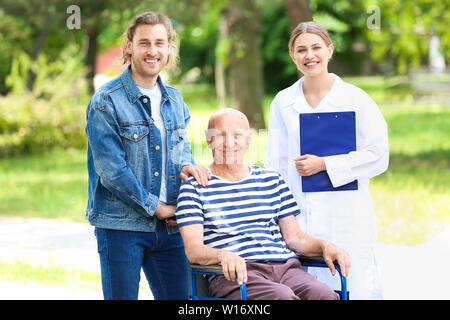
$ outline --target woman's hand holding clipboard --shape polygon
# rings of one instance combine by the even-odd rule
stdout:
[[[316,155],[305,154],[294,159],[296,168],[300,176],[310,176],[322,171],[326,171],[326,167],[324,159],[322,157],[314,156]]]

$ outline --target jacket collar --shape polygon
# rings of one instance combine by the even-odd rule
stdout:
[[[135,103],[137,99],[144,95],[143,94],[139,89],[131,75],[131,65],[129,65],[123,72],[120,77],[123,84],[129,100],[131,103]],[[161,92],[164,99],[165,100],[169,99],[169,95],[167,91],[166,87],[159,74],[157,80],[157,81],[160,86]]]

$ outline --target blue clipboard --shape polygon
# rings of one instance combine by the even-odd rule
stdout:
[[[322,157],[341,154],[346,154],[352,151],[356,151],[356,128],[355,121],[356,117],[355,112],[347,112],[311,113],[299,114],[300,128],[300,145],[301,155],[310,154]],[[358,190],[358,183],[357,179],[345,185],[334,188],[326,171],[323,171],[311,176],[302,176],[302,192],[309,192],[334,191],[353,190]]]

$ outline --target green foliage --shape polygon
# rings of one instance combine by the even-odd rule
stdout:
[[[289,20],[283,3],[276,8],[267,7],[263,8],[263,21],[261,26],[262,40],[261,46],[264,63],[264,84],[266,93],[275,93],[280,90],[289,86],[298,79],[298,72],[296,67],[289,56],[288,43],[290,35],[289,28]]]
[[[184,11],[188,10],[189,15],[181,16],[179,12],[172,17],[177,20],[176,28],[179,34],[180,42],[180,68],[179,73],[181,77],[194,68],[200,68],[200,74],[195,81],[200,82],[214,83],[214,71],[215,59],[225,59],[227,50],[227,43],[218,43],[220,12],[223,5],[220,1],[196,1],[189,6]],[[190,15],[196,17],[196,19],[189,19]]]
[[[428,63],[428,45],[432,35],[437,35],[440,39],[440,50],[446,60],[450,59],[450,30],[448,27],[448,21],[450,21],[450,4],[448,0],[441,1],[425,0],[417,0],[413,1],[403,0],[364,0],[365,5],[376,5],[380,9],[381,17],[381,25],[379,30],[367,30],[365,35],[372,49],[371,56],[374,60],[393,72],[404,74],[413,69],[418,67],[424,63]]]
[[[26,40],[30,38],[31,28],[21,21],[9,15],[6,15],[0,8],[0,94],[3,94],[7,92],[4,81],[10,72],[11,67],[12,53],[15,49],[15,48],[27,46]]]
[[[12,90],[7,96],[0,98],[0,156],[4,156],[23,153],[47,151],[56,146],[67,148],[71,147],[80,148],[86,145],[84,130],[84,112],[88,99],[84,68],[81,63],[75,45],[66,48],[55,61],[49,61],[46,55],[41,54],[36,62],[31,62],[29,56],[23,52],[16,51],[11,68],[11,72],[5,81]],[[31,92],[26,89],[27,76],[30,69],[34,71],[36,75],[35,87]]]
[[[2,4],[0,10],[0,61],[8,61],[0,67],[0,91],[6,94],[7,90],[4,81],[9,73],[13,58],[13,54],[18,50],[27,53],[33,60],[38,56],[40,52],[44,51],[50,61],[58,58],[60,52],[67,44],[75,42],[82,43],[82,33],[69,31],[66,27],[66,19],[68,16],[65,9],[72,3],[68,0],[34,0],[32,6],[28,0],[2,0]]]
[[[180,72],[182,76],[195,67],[200,68],[201,72],[200,76],[198,79],[199,82],[207,82],[212,83],[214,78],[213,73],[216,55],[216,44],[218,36],[218,22],[209,21],[209,17],[204,17],[204,20],[197,24],[193,24],[184,26],[184,30],[180,31]]]

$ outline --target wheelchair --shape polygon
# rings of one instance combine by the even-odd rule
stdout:
[[[217,298],[210,297],[209,292],[209,283],[206,276],[223,275],[222,267],[218,265],[203,265],[189,264],[190,282],[190,300],[221,300]],[[310,257],[300,256],[299,259],[303,267],[319,267],[328,268],[328,266],[325,262],[322,257]],[[336,290],[340,297],[340,300],[348,300],[349,298],[346,278],[342,276],[342,274],[339,266],[336,261],[334,264],[340,278],[341,290]],[[245,283],[240,286],[241,300],[247,300],[247,291]]]

